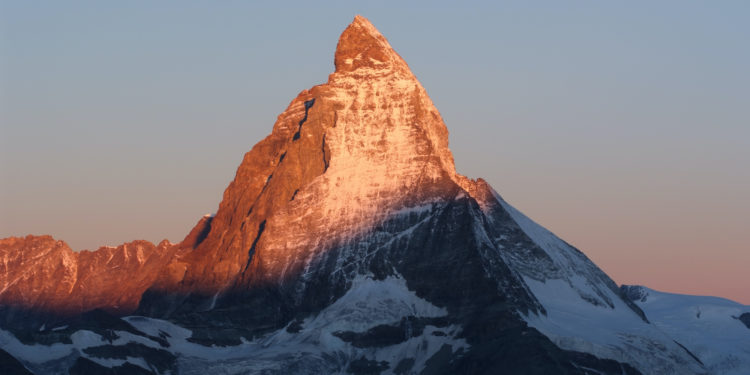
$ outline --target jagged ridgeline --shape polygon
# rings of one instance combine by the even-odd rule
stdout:
[[[10,238],[0,242],[3,265],[1,301],[4,330],[0,332],[0,345],[12,357],[35,373],[128,373],[321,374],[344,373],[369,374],[604,374],[703,373],[704,367],[686,349],[652,326],[644,314],[589,258],[509,206],[485,181],[469,179],[457,173],[448,144],[448,132],[440,114],[409,67],[368,20],[358,15],[340,36],[334,59],[335,70],[325,83],[301,92],[279,116],[271,133],[245,155],[214,216],[203,217],[181,243],[155,246],[145,243],[75,254],[63,243],[47,237]],[[107,273],[109,284],[97,281]],[[109,273],[115,267],[124,273]]]

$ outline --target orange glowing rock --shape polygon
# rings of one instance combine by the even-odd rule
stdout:
[[[68,315],[99,308],[123,314],[134,312],[145,289],[160,293],[209,296],[271,284],[278,285],[301,274],[311,259],[334,244],[349,241],[363,231],[376,225],[394,212],[431,200],[455,196],[462,189],[473,191],[474,182],[456,173],[452,155],[448,147],[448,132],[439,113],[423,88],[404,61],[367,19],[357,16],[340,37],[334,59],[336,69],[326,83],[301,92],[279,116],[270,135],[255,145],[244,157],[233,180],[227,188],[215,216],[203,218],[181,243],[174,245],[163,243],[156,246],[142,240],[112,248],[74,253],[67,245],[48,236],[4,239],[0,244],[4,262],[0,278],[0,303],[21,308]]]

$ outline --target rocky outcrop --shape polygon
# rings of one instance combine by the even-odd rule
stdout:
[[[742,313],[738,318],[749,330],[750,328],[750,313]]]
[[[15,358],[4,350],[0,349],[0,373],[11,375],[33,375],[30,371],[24,367],[22,363]]]

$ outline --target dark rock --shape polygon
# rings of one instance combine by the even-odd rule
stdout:
[[[640,286],[636,285],[621,285],[620,289],[623,295],[629,300],[633,301],[646,302],[648,297],[648,293],[646,289]]]
[[[287,327],[286,331],[290,333],[297,333],[301,331],[303,321],[299,320],[293,320]]]
[[[248,336],[242,330],[235,328],[208,327],[191,327],[192,335],[187,340],[191,342],[209,347],[214,346],[236,346],[242,344],[242,337]]]
[[[691,356],[694,360],[702,365],[704,365],[704,363],[694,354],[683,345],[675,340],[673,340],[675,344],[676,344],[682,348],[687,354]]]
[[[34,344],[51,345],[55,343],[60,343],[71,344],[70,335],[78,331],[85,330],[93,332],[101,336],[105,342],[111,342],[119,338],[116,331],[127,332],[147,338],[158,343],[163,347],[168,347],[169,343],[165,338],[148,335],[138,330],[129,323],[100,309],[96,309],[61,321],[54,327],[50,327],[44,330],[33,330],[11,329],[15,336],[24,344]]]
[[[350,343],[356,347],[362,348],[375,347],[384,347],[399,344],[413,337],[421,336],[425,326],[430,325],[438,327],[443,327],[447,325],[447,318],[420,318],[411,316],[403,318],[400,322],[389,325],[379,325],[372,328],[365,332],[340,331],[332,333],[346,342]]]
[[[389,368],[388,362],[382,361],[378,362],[373,360],[366,359],[364,356],[360,358],[355,360],[350,363],[347,369],[348,373],[359,375],[377,375]]]
[[[129,363],[118,366],[110,367],[105,367],[83,357],[79,357],[74,364],[69,370],[69,375],[152,375],[155,373]]]
[[[738,318],[749,330],[750,328],[750,313],[742,313]]]
[[[176,358],[173,354],[165,350],[152,348],[139,343],[130,342],[124,345],[105,345],[94,347],[90,347],[83,350],[86,354],[93,357],[102,358],[120,359],[124,360],[128,357],[141,358],[151,366],[160,372],[164,372],[168,370],[175,370]]]
[[[27,369],[26,369],[24,365],[14,357],[4,350],[0,349],[0,374],[9,375],[32,375],[33,373]]]
[[[415,363],[415,359],[411,358],[406,358],[402,360],[396,365],[396,366],[393,371],[396,375],[404,375],[409,374]]]
[[[445,373],[446,368],[449,368],[450,364],[453,359],[453,351],[451,345],[444,344],[437,352],[426,361],[425,367],[421,374],[426,375],[436,375]]]

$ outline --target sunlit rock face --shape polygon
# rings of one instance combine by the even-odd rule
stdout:
[[[173,256],[173,245],[166,241],[156,245],[146,241],[135,241],[115,247],[103,247],[95,251],[73,252],[65,242],[56,240],[49,236],[28,236],[23,238],[13,237],[0,240],[0,310],[6,324],[28,326],[43,324],[47,319],[68,317],[98,308],[118,314],[131,313],[136,309],[142,294],[154,281],[159,273]]]
[[[167,276],[159,280],[158,289],[172,292],[213,294],[257,284],[278,283],[298,276],[311,259],[334,243],[357,237],[397,211],[431,201],[452,198],[460,190],[452,156],[448,148],[448,133],[439,113],[407,65],[369,21],[358,16],[340,37],[335,57],[336,70],[326,83],[301,92],[279,117],[271,134],[247,153],[224,197],[206,238],[190,252],[171,264]]]

